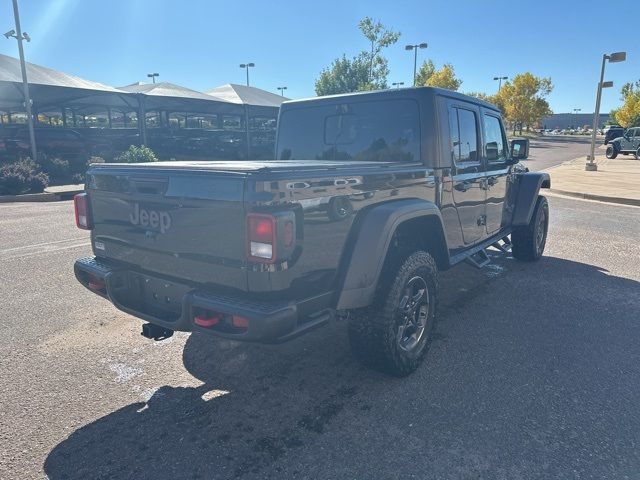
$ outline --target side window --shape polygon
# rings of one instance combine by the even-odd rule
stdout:
[[[449,111],[450,139],[450,145],[452,158],[455,164],[460,161],[460,150],[459,127],[457,109],[452,107]]]
[[[507,157],[505,135],[499,119],[493,116],[484,114],[483,119],[484,131],[485,135],[484,154],[485,158],[490,162],[504,162]]]
[[[451,144],[454,162],[457,164],[461,162],[478,162],[478,143],[477,120],[475,112],[461,108],[452,108],[450,111],[450,124]]]

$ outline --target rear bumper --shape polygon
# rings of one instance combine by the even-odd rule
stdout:
[[[217,294],[168,279],[151,275],[93,257],[77,259],[74,266],[75,275],[78,281],[89,290],[109,300],[120,310],[154,324],[176,331],[197,331],[225,338],[266,343],[280,343],[296,337],[327,323],[331,318],[331,314],[328,310],[308,318],[299,318],[298,305],[294,302],[262,302],[250,301],[237,297]],[[244,317],[249,321],[246,331],[239,333],[220,331],[215,327],[205,328],[194,323],[194,315],[201,310],[216,312],[230,316],[235,315]]]

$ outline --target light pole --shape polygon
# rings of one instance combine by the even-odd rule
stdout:
[[[414,88],[416,84],[417,60],[417,53],[418,49],[425,49],[429,46],[428,45],[427,43],[420,43],[422,44],[408,45],[405,46],[405,50],[409,51],[414,50],[414,66],[413,83]]]
[[[152,81],[154,85],[155,83],[155,78],[159,76],[159,73],[151,73],[147,74],[147,77],[152,78]]]
[[[255,67],[255,64],[253,63],[248,63],[244,64],[240,64],[240,68],[246,69],[246,83],[248,87],[249,85],[249,68],[251,67]]]
[[[596,135],[599,122],[599,115],[602,89],[612,87],[614,82],[604,82],[604,73],[607,60],[612,63],[622,62],[626,60],[626,52],[617,52],[610,54],[603,54],[602,60],[600,80],[598,84],[595,109],[593,123],[593,128],[590,149],[590,154],[587,158],[587,162],[585,166],[585,171],[597,171],[597,166],[594,162]]]
[[[19,54],[23,86],[23,93],[27,115],[29,133],[31,148],[32,159],[35,163],[37,160],[37,154],[34,127],[34,119],[32,113],[32,108],[27,77],[26,66],[22,41],[25,40],[30,43],[30,37],[26,32],[22,33],[17,0],[13,0],[13,5],[15,24],[15,29],[5,33],[4,36],[8,39],[12,37],[17,39]]]
[[[502,76],[500,77],[493,77],[493,81],[498,80],[499,82],[498,92],[499,92],[501,88],[501,84],[503,80],[507,80],[509,78],[506,76]]]
[[[394,82],[393,81],[392,86],[394,86],[398,89],[399,89],[401,85],[402,87],[404,84],[404,82]]]
[[[277,90],[279,90],[281,94],[281,96],[285,97],[284,96],[284,90],[288,89],[287,88],[287,86],[283,86],[281,87],[277,87]]]

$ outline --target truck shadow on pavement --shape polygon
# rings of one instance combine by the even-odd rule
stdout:
[[[131,404],[76,430],[49,453],[43,468],[51,479],[124,478],[283,478],[305,473],[315,479],[338,456],[353,478],[386,478],[402,464],[407,474],[461,477],[451,465],[459,465],[491,477],[490,466],[512,472],[514,477],[540,467],[543,456],[549,476],[583,470],[595,475],[621,458],[636,468],[640,465],[632,434],[640,430],[640,418],[633,414],[640,396],[640,378],[635,341],[640,335],[640,324],[632,318],[638,312],[640,282],[609,275],[595,266],[548,257],[535,264],[520,264],[509,258],[496,260],[492,269],[477,271],[465,266],[443,274],[440,320],[426,363],[413,375],[404,379],[391,378],[363,368],[351,356],[344,326],[338,323],[281,346],[250,345],[191,334],[185,346],[183,359],[186,370],[204,383],[198,387],[161,387],[148,401]],[[426,445],[424,455],[416,457],[397,436],[407,421],[406,414],[418,408],[412,432],[405,440]],[[607,442],[615,442],[616,457],[604,462],[597,459],[610,454]],[[475,461],[460,455],[461,444],[474,451]],[[349,453],[343,452],[345,438],[353,441]],[[583,440],[594,437],[593,446],[585,449]],[[497,458],[478,463],[477,459],[497,454]],[[386,463],[376,468],[377,458],[387,458]]]

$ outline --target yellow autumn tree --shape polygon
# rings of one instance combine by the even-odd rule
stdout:
[[[436,70],[435,66],[432,60],[426,60],[422,65],[416,76],[416,86],[426,86],[443,88],[457,91],[460,87],[463,81],[456,77],[454,67],[450,64],[444,64],[440,69]]]
[[[529,72],[514,76],[512,80],[506,82],[495,96],[494,101],[501,109],[506,119],[512,126],[515,132],[518,127],[521,131],[523,126],[529,128],[539,123],[543,117],[552,113],[546,98],[553,89],[551,79],[538,77]]]
[[[622,89],[622,93],[623,105],[613,113],[618,124],[626,128],[634,126],[640,126],[640,80],[634,83],[636,84],[629,83],[625,84]]]

